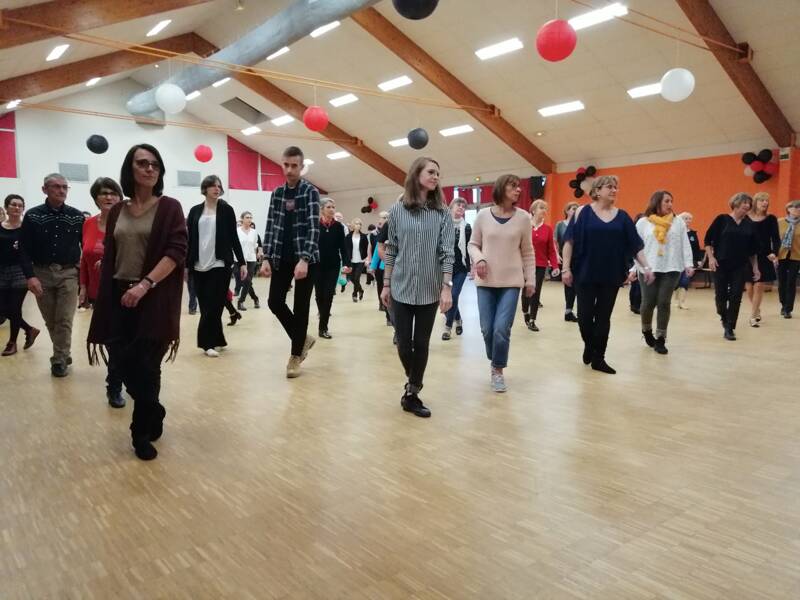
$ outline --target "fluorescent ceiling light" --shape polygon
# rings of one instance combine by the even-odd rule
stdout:
[[[21,99],[15,99],[6,104],[6,109],[10,109],[8,110],[14,109],[21,103]]]
[[[186,96],[186,100],[189,101],[193,100],[197,98],[201,95],[201,91],[196,90],[187,95]]]
[[[267,60],[270,61],[290,51],[289,47],[285,46],[271,54],[267,57]]]
[[[400,147],[408,145],[408,141],[407,137],[402,138],[391,140],[388,142],[390,146],[395,147]]]
[[[150,30],[146,35],[147,37],[151,37],[156,35],[168,26],[172,21],[171,19],[167,19],[161,21]]]
[[[216,88],[221,86],[229,82],[231,78],[230,77],[226,77],[224,78],[219,80],[213,83],[212,86]]]
[[[52,50],[46,58],[46,61],[53,61],[59,59],[65,52],[69,48],[70,44],[63,44],[55,47]]]
[[[306,158],[303,160],[303,164],[309,166],[314,164],[315,162],[315,161],[309,158]]]
[[[246,136],[248,136],[261,132],[260,128],[256,126],[252,126],[241,130],[242,134]]]
[[[573,18],[568,21],[572,28],[577,31],[583,29],[611,20],[616,17],[627,15],[628,11],[627,7],[619,2],[616,2],[599,9],[584,13]]]
[[[338,107],[358,101],[358,97],[351,93],[330,100],[330,104],[334,106],[334,107]]]
[[[285,125],[294,121],[295,119],[289,115],[283,115],[283,116],[272,119],[271,122],[274,125],[278,127]]]
[[[349,157],[350,155],[351,154],[345,151],[340,151],[338,152],[332,153],[327,155],[327,158],[331,160],[337,160]]]
[[[627,94],[632,98],[639,98],[654,95],[661,94],[661,82],[640,86],[627,90]]]
[[[310,34],[311,37],[314,38],[318,37],[336,28],[340,25],[340,21],[334,21],[322,26],[312,31]]]
[[[439,132],[442,136],[447,137],[467,133],[474,131],[474,129],[469,125],[462,125],[455,127],[444,129]]]
[[[386,92],[411,84],[412,80],[407,76],[404,75],[387,81],[381,83],[377,85],[382,91]]]
[[[87,81],[85,85],[87,86],[85,87],[91,87],[97,84],[101,79],[100,77],[94,77]]]
[[[545,107],[537,110],[542,117],[547,117],[582,110],[585,108],[584,104],[580,101],[573,101],[561,104]]]
[[[521,49],[524,47],[523,43],[517,38],[512,38],[511,39],[477,50],[475,53],[481,60],[485,60]]]

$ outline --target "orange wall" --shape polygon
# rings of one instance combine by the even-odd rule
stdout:
[[[598,170],[600,175],[617,175],[620,179],[617,204],[633,217],[644,210],[652,193],[659,189],[665,189],[673,193],[675,213],[690,211],[694,217],[692,228],[697,230],[702,237],[715,216],[729,210],[727,201],[736,192],[754,193],[761,190],[771,194],[770,212],[783,217],[785,200],[779,204],[779,178],[790,177],[789,195],[793,198],[800,198],[800,151],[794,150],[790,161],[782,161],[779,173],[764,184],[758,184],[743,174],[744,166],[740,154],[620,167],[603,168]],[[563,208],[566,203],[575,199],[568,183],[574,176],[573,172],[556,174],[547,178],[546,197],[549,201],[551,220],[556,221],[563,218]],[[585,203],[589,200],[586,194],[579,202]]]

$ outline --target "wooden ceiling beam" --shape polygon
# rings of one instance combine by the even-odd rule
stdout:
[[[53,68],[0,81],[0,94],[3,98],[14,99],[26,99],[85,82],[94,77],[106,77],[152,64],[162,60],[157,57],[122,50],[58,66]],[[149,44],[146,47],[186,54],[195,51],[196,36],[191,32]]]
[[[478,109],[464,108],[467,112],[498,137],[507,145],[542,173],[548,174],[554,171],[554,161],[499,114],[495,107],[487,103],[477,95],[382,15],[374,8],[370,7],[354,13],[351,18],[392,52],[402,59],[457,104],[467,107],[474,107]]]
[[[12,19],[41,24],[66,30],[71,33],[89,30],[165,12],[207,3],[212,0],[138,0],[134,2],[115,0],[53,0],[14,9],[3,9],[0,19],[4,26],[0,34],[0,49],[5,49],[58,36],[52,32],[41,28],[14,23]]]
[[[711,42],[708,47],[774,140],[781,147],[792,146],[796,142],[793,128],[763,83],[753,67],[748,56]],[[736,42],[708,0],[675,0],[700,35],[714,39],[734,47],[743,47]]]

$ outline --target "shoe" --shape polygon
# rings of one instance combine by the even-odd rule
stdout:
[[[248,309],[242,304],[244,303],[239,302],[237,305],[237,310],[240,311],[245,311]]]
[[[539,328],[538,328],[533,320],[529,320],[527,325],[528,329],[532,331],[537,332],[539,331]]]
[[[236,325],[236,322],[242,319],[242,317],[241,313],[237,312],[235,313],[230,315],[230,322],[229,320],[228,326],[232,326]]]
[[[197,310],[191,310],[191,308],[188,312],[189,315],[195,315],[197,314]]]
[[[539,301],[538,304],[538,308],[543,308],[543,304]]]
[[[584,350],[582,356],[582,360],[585,365],[589,365],[592,361],[592,352],[591,348],[587,345],[585,345]]]
[[[783,317],[785,317],[786,313],[786,310],[782,307],[780,311],[780,315]]]
[[[157,441],[162,436],[163,432],[163,423],[166,415],[166,411],[163,405],[158,404],[161,414],[159,419],[158,417],[152,425],[150,436],[150,441]]]
[[[749,323],[751,327],[757,328],[760,326],[759,323],[759,319],[755,317],[751,317],[749,320]]]
[[[724,338],[727,340],[731,341],[735,341],[736,337],[733,329],[726,327],[724,334]]]
[[[656,342],[656,338],[653,336],[652,331],[643,331],[642,334],[645,341],[648,346],[652,348],[655,346]]]
[[[40,333],[40,330],[32,326],[25,334],[25,341],[23,349],[27,349],[31,347]]]
[[[213,348],[208,348],[210,349],[205,350],[205,355],[208,357],[215,358],[220,356],[220,354],[217,350]]]
[[[364,292],[362,289],[358,294],[359,298],[359,301],[363,300]]]
[[[668,354],[668,350],[665,345],[665,337],[659,337],[655,338],[655,342],[654,347],[655,352],[664,355]]]
[[[787,311],[788,312],[785,312],[783,316],[784,316],[785,319],[791,319],[792,317],[792,313]]]
[[[258,299],[254,300],[254,309],[260,309],[260,304]]]
[[[463,334],[463,330],[462,321],[460,320],[456,320],[455,322],[456,328],[455,326],[456,335],[460,336],[461,335]]]
[[[312,336],[307,334],[300,357],[302,363],[306,359],[310,350],[316,343],[316,338]]]
[[[422,418],[429,418],[431,415],[431,411],[426,407],[424,405],[416,393],[411,394],[405,393],[401,399],[401,406],[404,411],[413,413],[415,415]]]
[[[762,316],[760,311],[760,309],[758,313],[754,315],[756,320],[756,321],[760,323],[762,319]]]
[[[156,458],[158,454],[157,450],[148,439],[145,438],[133,439],[133,446],[136,456],[140,459],[146,461],[152,460]]]
[[[567,312],[566,314],[565,312],[564,320],[567,322],[572,322],[576,323],[578,322],[578,318],[572,313],[574,312]]]
[[[121,408],[125,407],[126,403],[125,399],[122,395],[120,389],[115,391],[107,391],[107,397],[108,403],[111,407],[116,408]]]
[[[604,358],[594,358],[591,363],[591,368],[597,371],[609,374],[616,374],[616,370],[614,369],[605,362]]]
[[[294,378],[299,377],[301,373],[300,366],[303,360],[302,357],[292,355],[289,360],[287,364],[286,373],[286,378]]]
[[[358,301],[357,295],[354,294],[352,297],[352,301],[355,303],[359,302]]]
[[[326,330],[323,330],[319,331],[319,337],[325,339],[332,339],[332,337],[328,331]]]
[[[451,327],[445,327],[443,332],[441,338],[443,341],[447,341],[451,339]]]
[[[641,314],[640,313],[640,309],[638,308],[631,307],[630,311],[637,315]]]
[[[17,344],[14,342],[8,342],[3,351],[0,355],[5,356],[10,356],[17,353]]]
[[[491,383],[492,391],[496,393],[505,393],[507,389],[505,382],[503,373],[500,372],[492,368],[491,373]]]
[[[524,322],[526,327],[528,327],[531,320],[531,316],[529,314],[525,313],[524,314]]]
[[[52,376],[62,378],[68,376],[68,366],[62,363],[55,363],[51,365],[51,372]]]
[[[341,286],[341,293],[344,293],[346,286],[342,285],[344,286]]]

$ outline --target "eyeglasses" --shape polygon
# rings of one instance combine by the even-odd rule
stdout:
[[[70,189],[70,186],[66,184],[54,184],[50,183],[46,187],[54,189],[61,189],[67,191]]]
[[[150,161],[146,159],[139,159],[134,161],[134,164],[138,167],[143,170],[147,170],[148,166],[152,168],[154,171],[159,172],[161,168],[159,162],[155,161]]]

